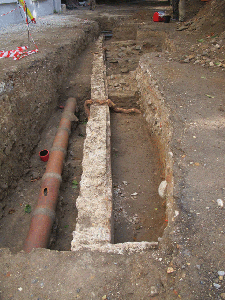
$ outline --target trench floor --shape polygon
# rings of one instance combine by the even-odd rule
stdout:
[[[141,115],[128,115],[113,113],[111,114],[112,148],[112,163],[114,210],[114,235],[115,243],[149,241],[158,241],[158,237],[162,236],[166,223],[165,209],[166,205],[165,201],[160,198],[158,194],[158,187],[163,174],[162,168],[158,159],[157,149],[152,142],[147,125]]]

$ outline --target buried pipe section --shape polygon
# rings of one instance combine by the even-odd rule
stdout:
[[[57,133],[54,140],[49,159],[47,164],[46,171],[42,179],[42,183],[37,205],[34,211],[32,218],[30,227],[24,246],[24,252],[30,252],[34,248],[46,248],[48,244],[52,226],[55,216],[55,212],[57,201],[59,188],[62,180],[61,175],[63,168],[64,159],[66,154],[71,127],[71,121],[78,121],[74,114],[76,107],[76,99],[70,97],[67,101],[59,126]]]

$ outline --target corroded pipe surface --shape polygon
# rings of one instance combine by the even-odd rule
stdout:
[[[62,180],[61,175],[63,168],[63,164],[67,149],[69,136],[71,128],[71,122],[77,120],[74,114],[76,107],[76,99],[72,98],[69,98],[65,107],[59,126],[58,130],[56,134],[50,154],[49,160],[47,164],[46,171],[42,179],[41,189],[39,195],[38,202],[32,217],[30,228],[24,246],[24,252],[30,252],[34,248],[46,248],[48,245],[50,235],[55,216],[55,210],[57,202],[59,188]]]

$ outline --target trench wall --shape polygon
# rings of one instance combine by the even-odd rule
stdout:
[[[149,60],[148,54],[141,57],[137,71],[137,75],[136,77],[140,94],[140,104],[146,120],[148,124],[150,132],[156,145],[159,152],[159,157],[161,162],[163,166],[164,172],[162,180],[166,183],[165,188],[163,192],[167,205],[167,210],[168,224],[169,226],[174,219],[174,210],[175,210],[173,198],[173,154],[171,151],[170,147],[172,135],[173,134],[172,125],[170,121],[170,113],[169,109],[166,105],[163,94],[159,89],[157,83],[156,79],[153,78],[151,67]]]
[[[58,104],[59,96],[65,93],[67,77],[74,68],[79,55],[91,41],[99,35],[99,28],[97,23],[86,23],[84,28],[76,35],[77,28],[74,28],[74,37],[70,34],[71,39],[66,45],[62,45],[53,52],[47,53],[40,58],[41,54],[23,59],[21,64],[12,71],[1,74],[0,91],[0,189],[0,200],[6,196],[10,188],[15,188],[19,179],[29,167],[29,158],[34,148],[40,140],[40,136],[44,127],[47,122],[49,117]]]

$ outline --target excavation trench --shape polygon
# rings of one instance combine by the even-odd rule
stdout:
[[[86,110],[89,118],[87,125],[86,139],[84,144],[83,171],[80,186],[80,194],[76,203],[78,214],[76,227],[73,233],[72,250],[87,249],[105,251],[121,251],[125,248],[130,247],[137,249],[141,247],[153,248],[158,246],[158,238],[161,237],[168,221],[166,215],[166,194],[164,189],[159,198],[158,188],[163,180],[166,188],[168,176],[166,169],[171,171],[167,164],[163,151],[168,149],[159,146],[163,141],[163,134],[168,135],[169,131],[164,133],[163,124],[167,122],[166,112],[163,116],[164,108],[161,99],[153,99],[160,101],[154,105],[159,106],[151,111],[143,112],[150,124],[147,124],[138,108],[140,104],[144,108],[139,98],[138,76],[143,81],[141,68],[137,69],[138,65],[138,59],[137,55],[131,65],[127,63],[128,69],[124,70],[124,52],[119,56],[117,51],[119,42],[108,42],[104,48],[102,35],[96,43],[97,51],[94,56],[91,86],[91,100],[86,101]],[[140,55],[142,47],[134,41],[122,43],[120,50],[129,54],[134,53]],[[154,145],[149,130],[154,134],[154,129],[150,127],[153,120],[155,125],[159,124],[159,128],[155,127],[155,132],[159,137],[159,142],[156,138]],[[109,108],[116,112],[120,110],[121,114],[110,114]],[[107,55],[107,51],[113,53],[114,57]],[[131,111],[135,115],[125,115]],[[88,104],[91,105],[90,112],[87,108]],[[108,99],[114,99],[114,104]],[[105,50],[106,52],[106,65],[105,62]],[[122,63],[119,57],[123,57]],[[157,110],[157,116],[153,112]]]
[[[168,221],[168,216],[166,210],[166,198],[170,197],[172,193],[170,188],[169,196],[159,197],[158,188],[161,182],[166,179],[170,184],[172,174],[171,159],[168,155],[168,144],[170,133],[168,125],[167,114],[162,100],[146,92],[149,82],[145,72],[139,63],[141,56],[149,51],[161,50],[163,46],[163,36],[153,31],[141,29],[134,25],[135,31],[129,29],[121,31],[123,35],[131,33],[130,39],[125,41],[118,28],[117,34],[108,40],[100,40],[90,45],[81,56],[79,63],[69,79],[68,97],[72,96],[77,98],[79,110],[76,114],[79,119],[78,124],[72,126],[67,155],[64,166],[55,219],[48,247],[55,250],[66,251],[71,249],[72,232],[73,233],[72,250],[83,248],[100,249],[108,249],[116,243],[120,247],[157,247],[158,238],[162,237]],[[39,151],[43,149],[50,149],[63,109],[63,102],[57,107],[45,128],[40,141],[30,161],[30,167],[14,192],[11,192],[6,202],[0,230],[1,236],[0,247],[9,247],[12,252],[19,252],[23,247],[23,242],[27,234],[32,214],[35,208],[38,195],[41,184],[40,180],[45,170],[45,163],[41,161],[38,156]],[[84,113],[83,105],[85,100],[90,98],[95,101],[110,99],[119,107],[141,109],[142,114],[118,114],[109,110],[108,105],[92,104],[91,109],[91,116],[86,126],[87,117]],[[98,56],[94,58],[92,71],[91,64],[95,50]],[[152,43],[152,36],[158,37],[158,42]],[[96,140],[98,140],[96,149],[92,149]],[[101,50],[104,42],[104,51]]]

